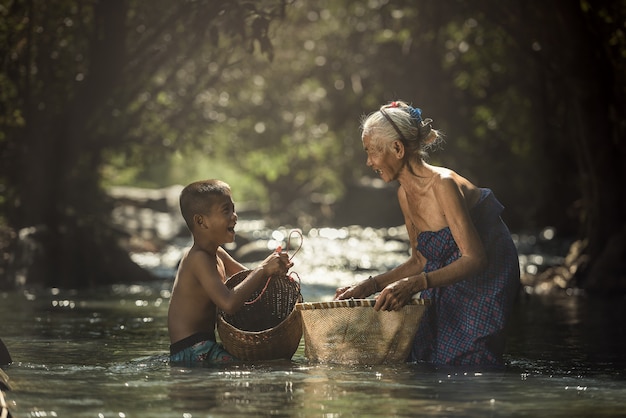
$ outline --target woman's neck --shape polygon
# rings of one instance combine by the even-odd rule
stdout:
[[[404,187],[417,185],[418,186],[428,184],[435,174],[431,166],[421,160],[416,161],[408,161],[401,170],[398,177],[398,182]]]

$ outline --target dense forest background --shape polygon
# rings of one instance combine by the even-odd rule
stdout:
[[[0,255],[0,282],[4,286],[35,284],[72,287],[147,278],[119,244],[119,234],[110,223],[111,201],[106,189],[116,184],[161,187],[207,177],[222,177],[233,186],[236,200],[257,201],[264,214],[284,223],[333,224],[335,214],[315,210],[319,202],[339,202],[369,174],[359,138],[359,118],[389,101],[401,98],[421,108],[447,136],[444,149],[432,154],[431,161],[454,169],[479,185],[492,188],[506,207],[505,219],[513,231],[531,230],[550,225],[574,242],[564,265],[546,272],[576,286],[603,292],[626,291],[626,144],[626,1],[451,0],[444,2],[405,0],[224,0],[151,1],[131,0],[0,0]],[[26,242],[35,242],[40,253],[35,264],[17,256]]]

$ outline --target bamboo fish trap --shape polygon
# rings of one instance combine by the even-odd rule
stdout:
[[[398,311],[375,311],[373,307],[375,303],[375,299],[351,299],[342,301],[298,303],[295,308],[301,313],[305,346],[305,355],[309,361],[317,362],[355,365],[364,364],[370,365],[400,363],[406,361],[423,314],[430,301],[426,299],[415,299]]]

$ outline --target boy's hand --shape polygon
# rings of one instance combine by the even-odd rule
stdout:
[[[275,275],[280,276],[286,276],[288,271],[294,264],[289,260],[289,255],[285,252],[276,251],[271,254],[261,263],[261,267],[267,277]]]

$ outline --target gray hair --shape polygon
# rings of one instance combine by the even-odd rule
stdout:
[[[400,140],[407,151],[407,158],[415,158],[422,160],[428,157],[428,151],[439,147],[443,140],[443,134],[439,131],[432,128],[432,119],[427,118],[422,121],[420,109],[414,108],[402,101],[395,101],[383,106],[378,110],[363,118],[361,124],[362,134],[369,135],[374,146],[382,150],[391,145],[393,141]]]

